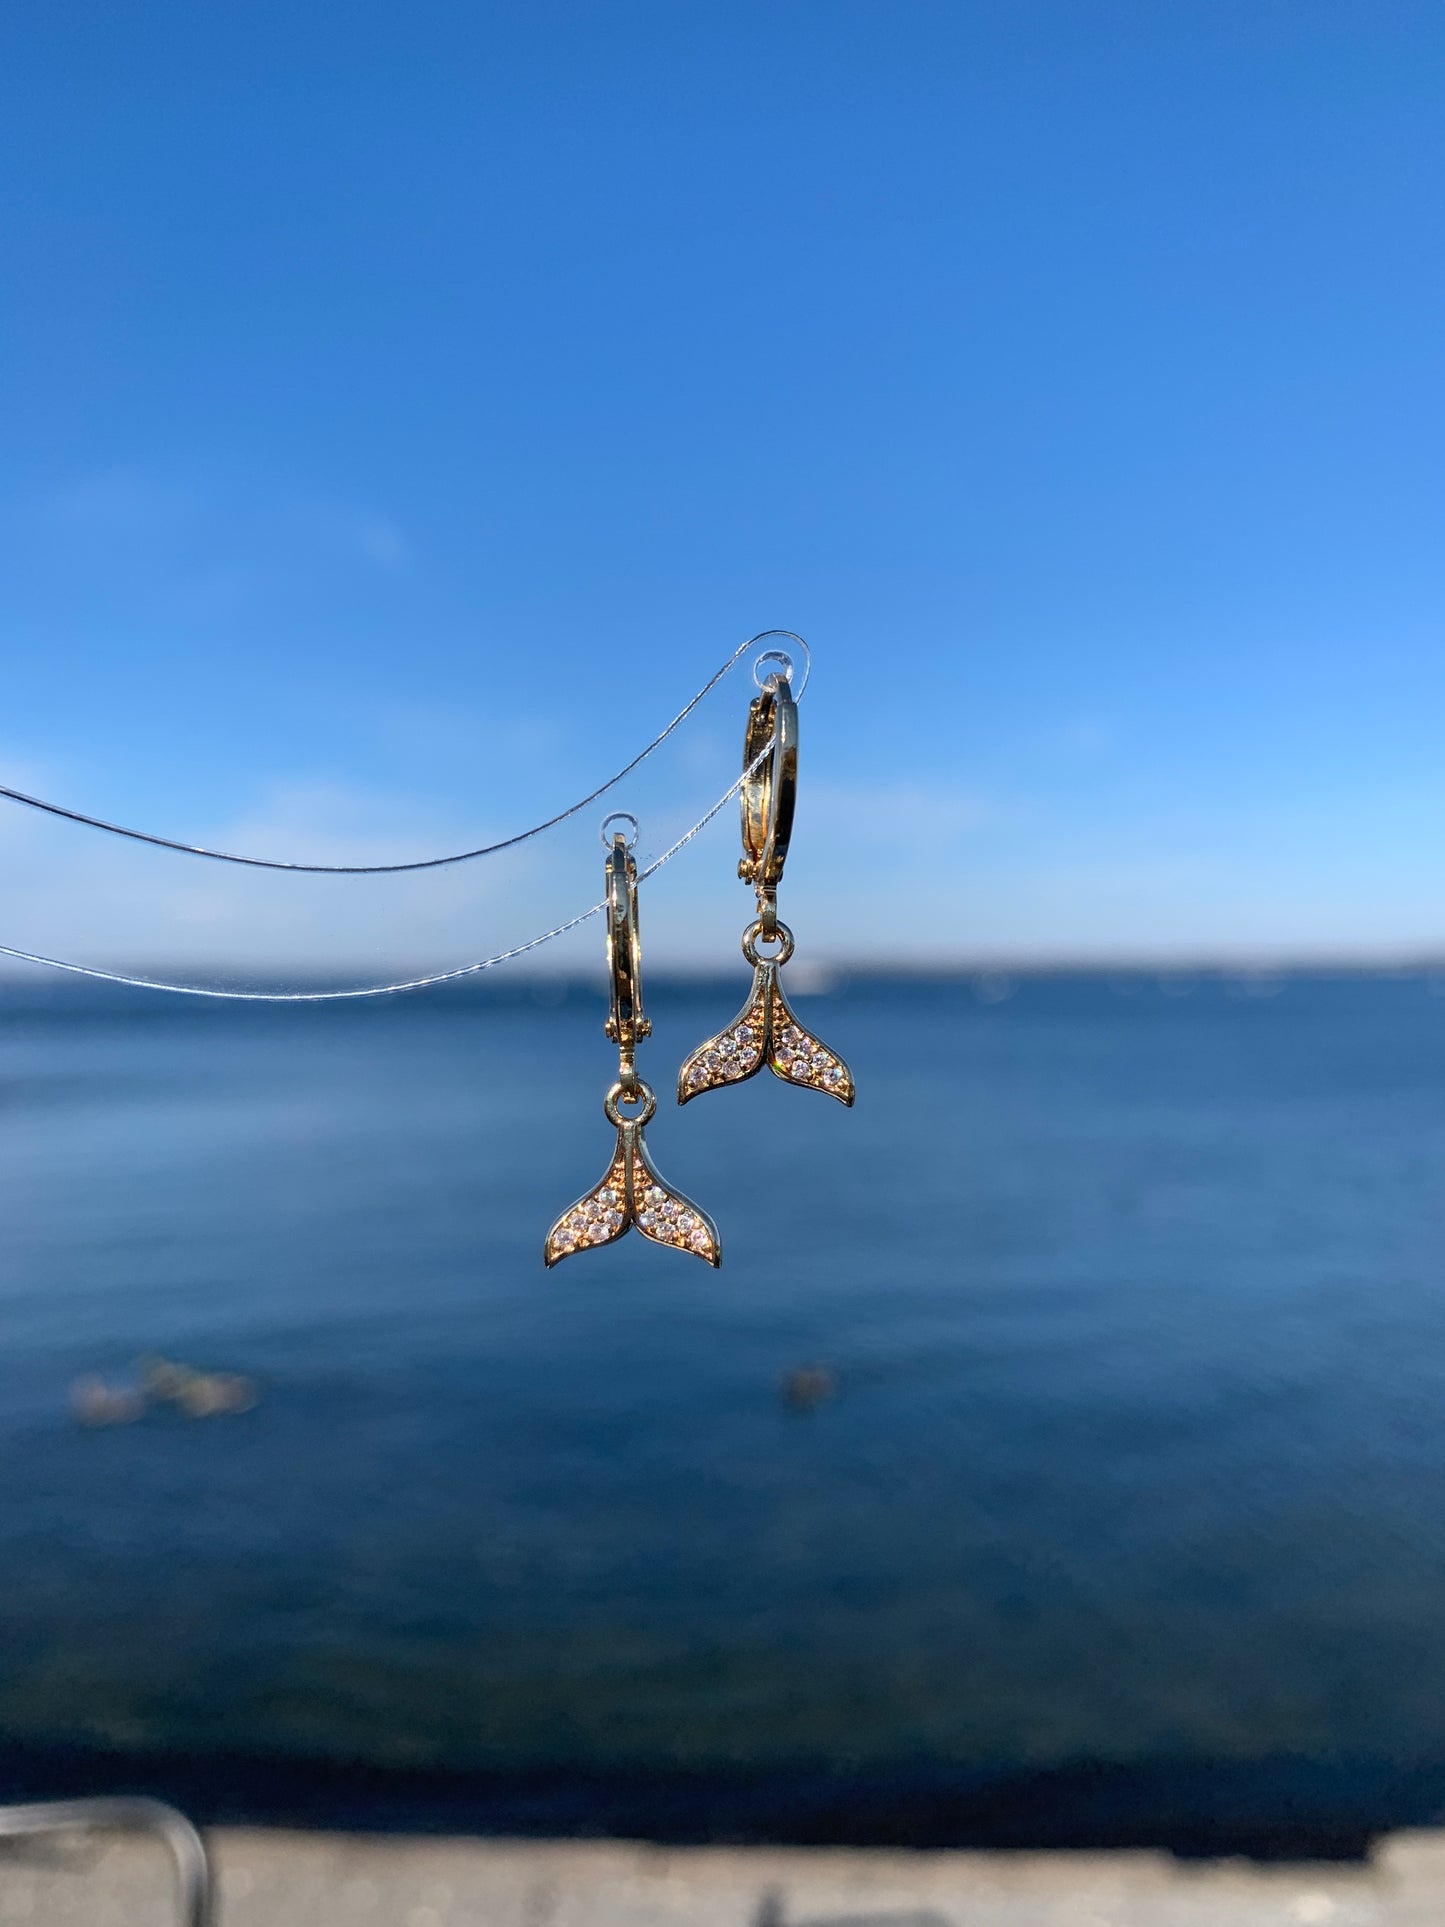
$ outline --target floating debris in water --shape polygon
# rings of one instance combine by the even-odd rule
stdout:
[[[137,1362],[143,1386],[150,1403],[170,1403],[189,1417],[201,1418],[249,1411],[259,1402],[259,1392],[255,1381],[244,1375],[227,1372],[203,1372],[183,1363],[153,1356]]]
[[[78,1423],[93,1428],[132,1423],[157,1406],[169,1404],[188,1418],[200,1419],[249,1412],[259,1403],[259,1388],[253,1379],[239,1373],[203,1371],[162,1357],[147,1357],[136,1362],[139,1384],[112,1385],[98,1374],[87,1374],[75,1380],[70,1387],[70,1409]]]
[[[133,1387],[114,1387],[98,1374],[86,1374],[74,1380],[70,1388],[70,1407],[73,1416],[80,1425],[93,1428],[132,1423],[143,1415],[147,1404],[144,1394]]]
[[[794,1409],[810,1411],[833,1398],[838,1390],[837,1377],[831,1369],[822,1365],[809,1365],[795,1368],[785,1374],[782,1383],[782,1394],[786,1403]]]

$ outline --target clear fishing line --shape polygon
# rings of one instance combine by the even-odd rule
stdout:
[[[791,641],[802,654],[803,671],[795,698],[804,693],[812,661],[805,641],[792,632],[769,629],[744,641],[660,732],[613,775],[567,808],[524,830],[467,850],[391,863],[357,864],[304,863],[229,852],[123,826],[1,784],[0,797],[59,819],[142,844],[213,861],[252,868],[308,874],[355,875],[398,874],[452,866],[503,853],[545,833],[586,809],[636,770],[682,725],[741,658],[760,643],[779,637]],[[782,649],[764,651],[754,668],[755,679],[765,663],[776,663],[790,674],[794,658]]]
[[[605,908],[605,901],[598,902],[519,944],[456,967],[373,985],[321,990],[248,990],[169,981],[102,968],[0,944],[0,957],[85,978],[135,988],[217,1000],[290,1004],[346,1001],[420,990],[471,977],[536,950],[587,922]],[[639,883],[651,878],[685,847],[737,796],[744,783],[773,752],[770,741],[727,790],[679,837],[639,873]],[[382,871],[438,867],[434,865],[381,866]],[[333,867],[332,874],[376,873]],[[575,814],[579,805],[553,820],[553,825]],[[307,867],[263,864],[254,867]],[[439,859],[439,863],[463,859]]]

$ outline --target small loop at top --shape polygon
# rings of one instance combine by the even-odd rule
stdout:
[[[784,650],[769,650],[760,655],[753,667],[753,676],[756,686],[760,689],[774,687],[779,679],[791,683],[794,667],[793,658]],[[777,668],[764,676],[759,673],[766,664],[776,664]]]
[[[778,921],[772,933],[765,931],[762,920],[757,918],[743,933],[741,947],[746,960],[753,966],[766,962],[780,966],[786,964],[793,955],[795,945],[793,934],[785,923]],[[757,947],[760,941],[764,942],[775,940],[780,947],[775,955],[760,955]]]
[[[610,814],[604,819],[600,827],[600,838],[604,847],[610,850],[617,834],[619,825],[631,825],[630,836],[624,835],[625,847],[629,852],[635,850],[640,832],[640,827],[637,818],[629,812],[618,811]]]
[[[656,1109],[656,1098],[650,1086],[640,1080],[627,1087],[620,1079],[610,1087],[603,1100],[604,1112],[610,1122],[618,1126],[628,1123],[642,1125],[650,1120]],[[635,1116],[624,1115],[621,1106],[636,1103],[642,1106]]]
[[[795,663],[793,652],[777,649],[763,651],[756,659],[752,669],[753,678],[758,688],[765,689],[773,674],[781,674],[784,680],[792,682]],[[795,644],[802,657],[802,675],[795,692],[795,699],[801,698],[807,685],[811,671],[811,654],[807,644],[801,636],[785,630],[775,629],[763,632],[752,639],[753,643],[764,642],[776,637]],[[778,664],[778,670],[763,674],[758,673],[771,664]]]

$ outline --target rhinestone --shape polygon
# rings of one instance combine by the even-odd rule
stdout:
[[[738,1039],[730,1033],[721,1036],[718,1041],[718,1053],[723,1056],[731,1056],[735,1054],[738,1048]]]
[[[688,1073],[688,1083],[695,1088],[700,1087],[707,1082],[707,1073],[705,1067],[700,1063],[694,1065]]]
[[[602,1221],[609,1233],[615,1233],[622,1225],[622,1214],[614,1208],[606,1212]]]
[[[679,1233],[685,1235],[692,1231],[694,1220],[691,1215],[684,1211],[679,1214],[676,1223],[676,1227]]]
[[[639,1228],[645,1231],[650,1231],[656,1228],[658,1221],[656,1214],[648,1209],[639,1214],[638,1222]]]
[[[600,1204],[609,1210],[613,1210],[620,1202],[619,1193],[609,1186],[600,1193]]]
[[[689,1234],[688,1243],[692,1250],[699,1252],[705,1252],[710,1248],[711,1240],[707,1229],[699,1223]]]
[[[603,1223],[595,1222],[589,1228],[587,1234],[589,1242],[596,1244],[606,1241],[609,1234],[607,1228]]]
[[[811,1060],[811,1067],[814,1072],[821,1073],[827,1070],[832,1060],[824,1051],[814,1051]]]
[[[751,1050],[756,1042],[756,1034],[752,1028],[747,1025],[742,1025],[735,1034],[735,1040],[738,1047],[744,1050]]]
[[[665,1203],[666,1195],[662,1188],[654,1184],[648,1187],[646,1191],[646,1202],[654,1208]]]
[[[791,1062],[788,1067],[790,1075],[796,1080],[805,1080],[809,1075],[809,1065],[805,1059],[798,1057]]]
[[[829,1066],[823,1073],[824,1081],[830,1085],[836,1085],[841,1083],[843,1074],[840,1066],[835,1063]]]

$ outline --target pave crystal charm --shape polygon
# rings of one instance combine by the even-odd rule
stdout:
[[[562,1214],[548,1235],[544,1250],[545,1262],[549,1265],[571,1252],[608,1243],[621,1236],[627,1225],[623,1208],[627,1178],[627,1163],[620,1140],[606,1175],[595,1188]]]
[[[845,1062],[799,1023],[789,1006],[778,979],[778,960],[762,959],[756,963],[753,991],[746,1007],[725,1031],[701,1044],[684,1062],[679,1073],[678,1097],[681,1104],[701,1092],[744,1081],[757,1073],[765,1064],[785,1081],[824,1092],[851,1107],[855,1096],[854,1080]]]
[[[711,1220],[700,1208],[680,1194],[670,1193],[659,1179],[639,1133],[632,1148],[632,1180],[634,1195],[646,1199],[646,1208],[637,1214],[635,1221],[642,1234],[654,1242],[695,1253],[716,1267],[720,1261],[720,1243],[716,1229]]]
[[[546,1239],[543,1256],[548,1267],[571,1253],[615,1242],[633,1225],[650,1241],[699,1256],[715,1267],[720,1264],[720,1239],[712,1219],[689,1199],[668,1189],[651,1163],[639,1121],[624,1121],[618,1128],[618,1146],[604,1179],[559,1218]]]

